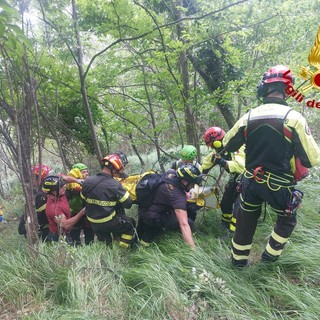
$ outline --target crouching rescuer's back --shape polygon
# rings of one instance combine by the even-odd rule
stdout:
[[[102,159],[102,171],[94,176],[87,178],[83,183],[81,196],[85,200],[87,217],[98,240],[110,245],[114,239],[120,239],[120,246],[125,247],[130,247],[133,243],[135,223],[134,219],[125,215],[125,209],[132,207],[132,201],[128,193],[114,177],[124,169],[119,155],[111,154]]]
[[[200,184],[202,179],[199,169],[190,163],[182,166],[176,171],[171,169],[166,172],[163,180],[158,187],[153,198],[151,205],[148,207],[139,206],[139,212],[138,233],[141,244],[147,246],[151,244],[158,235],[160,235],[163,229],[168,230],[180,230],[186,243],[194,249],[195,245],[192,234],[192,229],[194,224],[192,220],[188,219],[186,207],[186,192],[193,188],[195,184]]]

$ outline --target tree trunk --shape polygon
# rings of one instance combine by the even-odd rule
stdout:
[[[205,69],[204,66],[200,64],[194,56],[190,53],[188,56],[193,64],[196,71],[198,72],[205,82],[208,88],[208,91],[212,93],[219,88],[223,89],[223,85],[221,83],[222,78],[223,80],[223,75],[220,69],[216,72],[207,72],[211,69]],[[236,120],[232,111],[232,106],[224,104],[220,102],[216,105],[224,118],[229,128],[230,128],[235,124]],[[213,56],[212,50],[210,50],[208,55],[209,57]]]
[[[189,80],[190,82],[189,75],[187,53],[185,49],[182,49],[179,55],[179,66],[182,84],[183,85],[182,96],[184,106],[185,122],[187,141],[188,144],[195,145],[196,143],[195,134],[196,136],[195,125],[194,127],[195,122],[192,111],[190,107],[190,87]],[[176,0],[174,8],[176,17],[178,21],[182,20],[183,16],[181,9],[183,6],[183,0]],[[182,21],[177,24],[177,32],[178,38],[183,44],[186,41],[183,38],[183,33],[185,29],[183,21]]]
[[[93,142],[97,158],[99,165],[102,158],[102,154],[100,148],[97,137],[95,127],[92,116],[91,107],[88,99],[86,87],[85,74],[83,66],[83,57],[82,46],[78,26],[78,18],[77,14],[76,1],[72,0],[72,13],[74,28],[77,44],[77,57],[78,61],[77,65],[79,74],[80,82],[80,89],[86,114],[87,116],[87,120],[91,136],[92,142]]]

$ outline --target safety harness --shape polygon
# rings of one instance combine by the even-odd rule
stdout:
[[[300,207],[304,193],[301,191],[293,188],[296,183],[294,178],[292,174],[280,173],[276,174],[267,170],[264,166],[258,166],[252,169],[247,169],[244,174],[245,177],[249,179],[254,179],[257,183],[261,184],[266,183],[269,189],[275,192],[283,188],[288,188],[290,193],[287,200],[287,207],[285,211],[285,216],[290,216],[295,215],[297,210]],[[289,109],[282,120],[281,118],[282,130],[285,139],[290,143],[292,143],[292,130],[284,124],[285,121],[288,115],[293,109]],[[244,134],[246,141],[248,136],[248,129],[250,122],[250,110],[248,117],[248,121],[247,126],[245,129]],[[274,128],[278,130],[280,128]],[[266,209],[265,212],[266,215]]]
[[[294,182],[292,174],[276,174],[267,170],[264,166],[258,166],[252,169],[247,169],[244,174],[245,177],[249,179],[254,179],[258,183],[266,183],[269,189],[273,191],[277,191],[281,188],[285,187],[289,188],[294,186]],[[276,119],[277,121],[274,128],[278,131],[282,130],[283,135],[286,140],[290,143],[292,142],[292,130],[284,124],[285,121],[288,115],[292,110],[290,108],[282,119]],[[251,110],[248,115],[248,122],[246,127],[244,131],[244,135],[246,142],[249,134],[249,126],[252,122],[251,118],[250,120]],[[257,128],[254,126],[253,130]],[[282,128],[278,125],[281,124]],[[257,124],[260,124],[259,120]]]

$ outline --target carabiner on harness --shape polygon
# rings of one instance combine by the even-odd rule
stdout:
[[[287,207],[285,211],[285,215],[289,217],[292,216],[296,215],[297,210],[300,206],[304,194],[302,191],[295,189],[293,189],[291,194],[289,198],[287,203]]]
[[[263,180],[262,178],[257,176],[258,175],[263,176],[265,173],[264,169],[263,171],[263,166],[258,166],[260,167],[256,167],[253,172],[253,176],[254,180],[258,182]]]

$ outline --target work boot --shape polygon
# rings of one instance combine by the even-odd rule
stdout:
[[[276,261],[277,259],[278,261],[279,256],[275,256],[270,254],[265,250],[264,251],[261,255],[261,261],[267,263],[271,263]]]
[[[240,260],[236,260],[232,257],[231,256],[232,261],[232,265],[235,267],[240,268],[246,268],[250,266],[251,264],[252,266],[252,261],[248,259]]]

